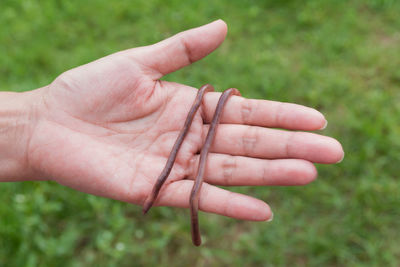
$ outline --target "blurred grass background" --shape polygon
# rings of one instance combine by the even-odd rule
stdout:
[[[157,208],[144,218],[140,207],[88,195],[48,182],[0,183],[0,266],[155,266],[283,266],[400,266],[400,15],[400,1],[388,0],[342,1],[338,0],[280,1],[176,1],[149,0],[133,1],[112,1],[0,0],[0,90],[25,91],[46,85],[64,71],[120,50],[154,43],[183,30],[221,18],[228,22],[229,32],[226,41],[217,51],[198,63],[170,75],[166,79],[198,87],[208,81],[220,90],[230,87],[239,87],[244,96],[293,102],[317,108],[325,114],[329,122],[328,128],[320,133],[335,137],[342,143],[347,156],[342,163],[332,166],[319,166],[319,179],[306,187],[246,187],[233,189],[262,199],[270,204],[276,214],[272,223],[245,222],[208,214],[201,214],[201,228],[206,243],[198,249],[191,245],[188,210]]]

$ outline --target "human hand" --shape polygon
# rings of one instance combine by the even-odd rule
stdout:
[[[140,205],[144,202],[163,168],[196,94],[196,89],[185,85],[159,80],[163,76],[199,60],[217,48],[224,40],[227,29],[224,21],[217,21],[210,24],[181,33],[154,45],[126,50],[111,55],[63,73],[50,85],[40,89],[40,100],[35,109],[35,126],[31,132],[27,150],[27,161],[37,177],[54,180],[59,183],[84,192]],[[311,131],[323,128],[326,123],[324,116],[316,110],[298,105],[264,100],[255,100],[234,96],[228,100],[211,150],[200,196],[200,210],[246,220],[268,220],[272,214],[267,204],[254,198],[222,189],[214,185],[248,185],[260,186],[273,185],[304,185],[316,178],[317,173],[313,163],[336,163],[342,159],[343,151],[340,144],[332,138],[311,133],[279,130],[269,128],[281,128],[289,130]],[[179,153],[172,171],[157,200],[155,205],[183,207],[188,207],[190,194],[201,148],[220,93],[207,93]]]

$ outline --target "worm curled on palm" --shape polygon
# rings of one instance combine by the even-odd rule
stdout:
[[[206,92],[214,91],[214,87],[209,84],[204,84],[198,91],[197,95],[193,104],[188,114],[183,127],[171,151],[170,155],[164,168],[153,187],[152,191],[145,201],[143,205],[143,214],[146,214],[153,205],[157,197],[162,186],[168,177],[171,171],[176,158],[180,148],[189,130],[192,123],[194,117],[197,111],[201,105],[203,97]]]
[[[220,121],[221,115],[226,102],[231,95],[240,95],[240,92],[236,88],[231,88],[224,91],[219,100],[204,144],[201,151],[199,165],[195,181],[191,192],[190,199],[191,221],[191,226],[192,240],[193,244],[197,246],[201,245],[201,237],[199,229],[198,215],[199,199],[199,195],[203,180],[207,157],[208,153],[214,139],[217,128]],[[210,91],[214,91],[214,89],[211,85],[207,84],[201,87],[198,92],[195,100],[187,116],[184,126],[179,135],[171,151],[171,153],[164,168],[153,187],[152,191],[143,204],[143,214],[146,214],[153,205],[157,197],[162,186],[168,177],[171,171],[177,155],[182,144],[189,130],[196,113],[201,104],[204,94]]]
[[[209,129],[206,139],[201,151],[198,169],[194,184],[191,192],[190,199],[191,222],[191,226],[192,240],[193,244],[197,246],[201,245],[201,237],[199,229],[198,215],[199,199],[199,195],[200,191],[203,181],[204,172],[206,167],[206,162],[208,153],[211,146],[213,142],[218,125],[220,121],[221,115],[226,102],[231,95],[240,95],[240,92],[236,88],[231,88],[224,91],[219,100],[211,123]]]

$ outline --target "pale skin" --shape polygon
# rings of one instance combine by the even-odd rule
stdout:
[[[206,56],[218,47],[224,40],[227,30],[226,24],[219,20],[204,26],[186,31],[153,45],[122,51],[68,71],[60,75],[50,85],[25,93],[0,93],[0,181],[51,180],[83,192],[127,202],[142,205],[162,170],[198,90],[190,86],[159,80],[165,75],[188,65]],[[322,129],[327,121],[319,111],[300,105],[232,96],[227,103],[213,144],[210,151],[199,203],[200,210],[240,219],[256,221],[270,220],[272,216],[271,208],[264,202],[255,198],[221,189],[217,185],[231,186],[238,185],[266,186],[271,185],[304,185],[314,180],[318,174],[313,163],[333,164],[341,161],[344,155],[340,142],[330,137],[307,132]],[[220,93],[211,92],[204,95],[204,100],[177,157],[175,165],[156,202],[156,206],[188,207],[200,151]]]

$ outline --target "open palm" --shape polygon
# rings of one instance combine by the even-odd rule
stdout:
[[[154,45],[122,51],[63,73],[51,84],[43,89],[43,95],[38,114],[39,121],[29,144],[29,161],[40,175],[81,191],[137,204],[142,204],[162,170],[197,93],[196,89],[189,86],[158,80],[163,76],[206,56],[222,43],[226,34],[226,24],[220,20],[202,27],[186,31]],[[322,128],[326,122],[322,114],[313,109],[297,105],[263,100],[253,100],[235,96],[228,100],[210,155],[200,198],[200,209],[236,218],[251,220],[268,220],[272,214],[267,204],[254,198],[220,189],[214,185],[296,185],[308,183],[316,178],[316,171],[312,162],[335,163],[344,156],[340,143],[331,138],[310,133],[277,130],[266,127],[308,131]],[[207,93],[179,153],[173,169],[157,200],[156,205],[188,207],[190,193],[201,148],[220,93]]]

